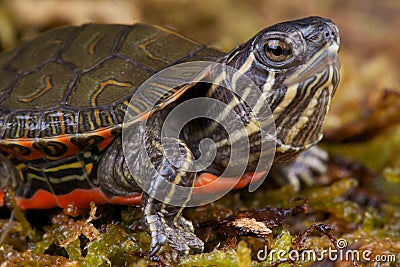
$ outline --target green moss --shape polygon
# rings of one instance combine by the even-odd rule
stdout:
[[[238,256],[236,251],[234,250],[223,251],[219,250],[214,251],[209,253],[205,253],[188,256],[187,258],[181,260],[178,266],[183,267],[208,266],[231,267],[239,267]]]
[[[239,267],[250,267],[251,265],[251,251],[247,246],[246,242],[242,241],[241,240],[238,244],[236,252],[237,254],[238,263]]]
[[[343,195],[353,189],[358,185],[357,181],[353,179],[343,179],[336,182],[331,185],[318,188],[312,188],[301,194],[309,199],[308,206],[314,211],[322,211],[330,213],[340,219],[350,222],[359,223],[363,220],[363,214],[361,209],[357,203],[344,199]]]
[[[287,259],[289,255],[289,253],[291,246],[292,238],[290,232],[286,229],[284,229],[281,233],[276,239],[274,245],[270,250],[268,254],[268,257],[263,264],[272,264],[279,261],[283,259]],[[282,263],[277,266],[282,267],[289,267],[292,265],[288,263]]]

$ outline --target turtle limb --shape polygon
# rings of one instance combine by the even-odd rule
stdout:
[[[189,254],[190,253],[200,253],[203,249],[204,244],[193,232],[193,226],[190,221],[182,217],[182,208],[174,206],[167,205],[153,198],[146,194],[143,195],[144,211],[143,219],[144,223],[149,229],[151,237],[150,252],[149,257],[154,256],[164,244],[168,244],[172,248],[176,250],[180,256]]]
[[[177,138],[163,138],[162,143],[160,136],[161,127],[159,114],[154,114],[148,121],[150,128],[141,128],[137,131],[127,132],[127,140],[141,140],[140,144],[145,144],[145,146],[137,145],[139,142],[124,142],[125,148],[127,153],[123,153],[121,138],[117,138],[103,156],[99,164],[97,184],[105,191],[113,195],[127,195],[137,192],[138,188],[142,188],[143,221],[151,236],[150,256],[153,256],[166,243],[181,255],[199,252],[203,250],[203,242],[195,236],[191,222],[182,217],[182,211],[192,194],[192,189],[195,178],[195,172],[191,172],[193,155],[185,143]],[[127,164],[130,165],[131,173]]]
[[[145,191],[142,196],[142,202],[144,206],[143,217],[143,221],[150,233],[151,237],[151,246],[150,256],[152,256],[166,243],[172,248],[177,251],[179,255],[185,255],[191,253],[198,253],[202,251],[204,244],[194,233],[193,224],[182,216],[182,212],[185,205],[190,199],[195,176],[195,172],[190,172],[190,166],[192,158],[192,154],[186,145],[177,139],[172,138],[168,138],[163,141],[163,145],[157,146],[160,151],[152,154],[159,157],[153,160],[155,171]],[[169,155],[172,160],[169,160],[166,156],[166,150],[172,151],[173,146],[179,146]]]
[[[0,175],[1,173],[0,182],[0,189],[3,189],[7,187],[10,187],[14,189],[17,189],[20,182],[19,176],[17,171],[13,163],[4,155],[0,153]]]
[[[314,183],[314,179],[327,171],[327,166],[328,156],[327,152],[323,150],[316,146],[314,146],[304,152],[292,161],[286,164],[276,167],[272,171],[272,175],[275,181],[280,185],[289,184],[293,185],[294,189],[299,192],[302,184],[306,186],[310,186]]]

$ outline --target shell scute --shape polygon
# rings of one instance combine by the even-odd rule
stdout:
[[[165,94],[161,102],[180,92],[165,87],[163,92],[145,91],[143,101],[131,104],[129,100],[142,83],[159,70],[179,62],[207,59],[214,60],[222,54],[173,31],[160,27],[140,24],[130,25],[110,25],[88,24],[78,27],[72,26],[55,29],[42,34],[30,41],[25,42],[16,48],[0,55],[0,78],[2,82],[0,86],[0,151],[13,154],[26,160],[46,159],[55,160],[73,155],[83,150],[96,148],[101,152],[120,132],[120,128],[127,110],[130,115],[139,120],[151,115],[150,111],[152,107],[148,104],[153,98]]]

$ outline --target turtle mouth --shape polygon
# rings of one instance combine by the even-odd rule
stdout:
[[[275,119],[278,139],[277,146],[282,152],[289,151],[296,151],[300,152],[305,150],[319,142],[322,137],[322,124],[328,111],[331,98],[334,94],[339,82],[339,78],[340,62],[338,57],[339,45],[335,40],[327,43],[314,54],[301,66],[288,76],[283,83],[287,87],[288,97],[281,102],[281,111],[277,114]]]
[[[321,72],[326,71],[332,67],[334,72],[339,72],[341,63],[338,57],[339,45],[335,40],[331,42],[326,44],[308,60],[308,62],[298,69],[288,77],[287,77],[283,83],[286,86],[294,85],[307,80]]]

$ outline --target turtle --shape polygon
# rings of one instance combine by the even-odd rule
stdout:
[[[90,202],[128,205],[143,204],[143,222],[151,236],[149,255],[154,256],[162,246],[169,245],[181,255],[202,252],[204,244],[194,233],[193,224],[181,215],[187,201],[192,197],[192,189],[220,179],[229,181],[229,178],[219,178],[226,168],[233,140],[249,140],[250,156],[245,162],[245,173],[230,173],[239,178],[235,188],[245,187],[256,175],[256,166],[260,160],[262,139],[261,126],[254,121],[255,115],[243,98],[220,84],[202,82],[204,78],[227,80],[223,76],[214,75],[213,68],[204,68],[197,81],[177,87],[162,85],[142,91],[143,100],[131,101],[132,97],[148,79],[168,68],[191,62],[213,62],[235,69],[251,80],[263,96],[262,105],[270,109],[274,124],[274,152],[272,156],[272,170],[297,186],[313,173],[325,171],[326,154],[315,145],[322,139],[322,125],[339,82],[340,62],[338,58],[340,39],[337,26],[327,18],[314,16],[275,24],[262,30],[249,40],[227,53],[200,43],[171,29],[153,25],[87,24],[79,26],[68,26],[52,29],[0,55],[0,168],[2,172],[0,183],[2,202],[7,188],[13,188],[16,193],[16,203],[21,210],[66,207],[72,200],[77,207],[87,207]],[[167,117],[178,105],[199,97],[217,100],[229,107],[240,119],[247,131],[235,133],[232,140],[220,125],[207,118],[197,118],[186,124],[176,138],[170,138],[161,146],[161,128]],[[209,165],[198,171],[188,168],[199,155],[200,141],[207,138],[217,143],[215,156]],[[130,113],[130,129],[140,129],[140,138],[131,137],[129,144],[131,151],[128,162],[123,143],[124,118]],[[149,171],[148,164],[134,160],[141,157],[139,146],[144,148],[155,171]],[[143,180],[156,193],[165,191],[164,198],[158,199],[138,185]],[[190,189],[184,197],[179,195],[178,186]],[[172,198],[185,198],[181,205],[172,205]],[[175,164],[166,155],[174,144],[176,149],[172,153]],[[159,185],[159,181],[169,181],[171,186],[167,189]],[[155,96],[158,100],[153,107],[148,104]],[[146,121],[144,130],[135,124]],[[179,79],[184,72],[170,79]],[[192,109],[210,108],[203,105]],[[267,167],[260,173],[265,176]]]

